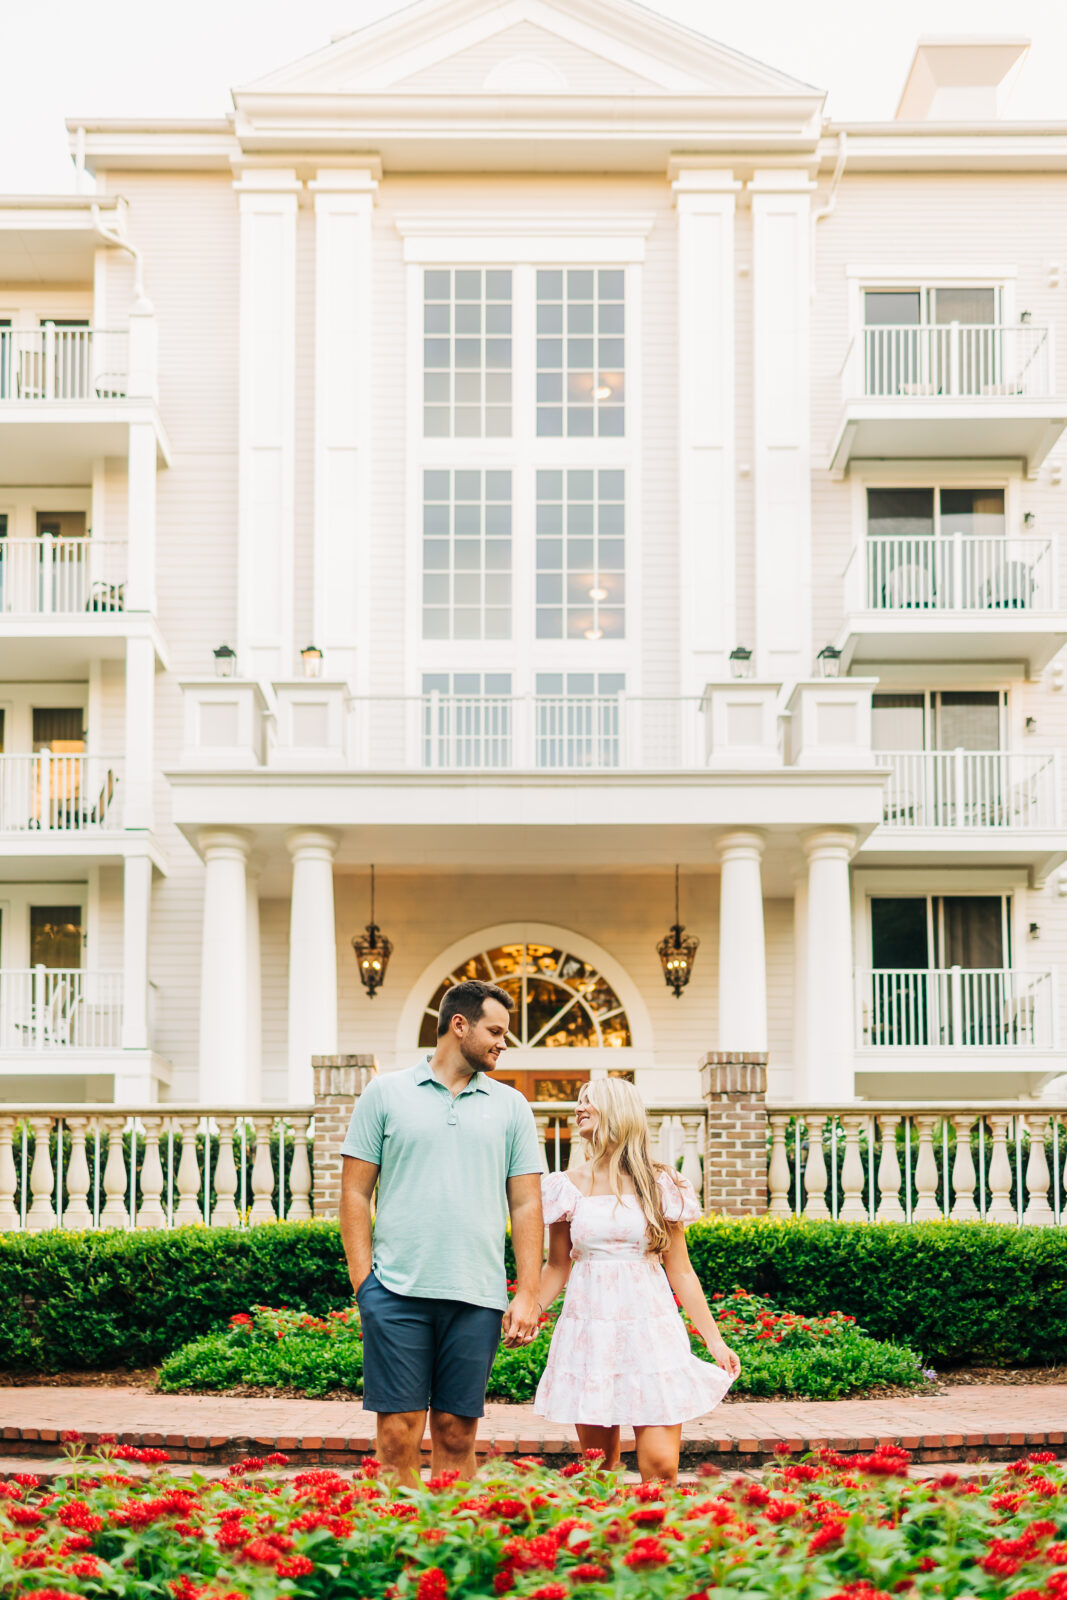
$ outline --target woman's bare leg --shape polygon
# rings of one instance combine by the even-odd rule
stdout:
[[[642,1480],[659,1480],[669,1484],[676,1484],[679,1465],[681,1434],[681,1424],[665,1426],[645,1426],[635,1427],[637,1461]]]
[[[597,1449],[604,1452],[604,1467],[615,1468],[619,1465],[620,1453],[620,1426],[605,1427],[577,1424],[577,1433],[583,1451]]]

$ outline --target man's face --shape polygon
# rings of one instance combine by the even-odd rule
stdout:
[[[461,1052],[473,1071],[493,1071],[507,1047],[506,1036],[510,1022],[510,1012],[499,1002],[490,998],[484,1002],[481,1017],[472,1024],[461,1018],[456,1018],[457,1037]]]

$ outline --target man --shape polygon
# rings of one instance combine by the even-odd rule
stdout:
[[[434,1474],[453,1469],[468,1481],[474,1474],[477,1424],[502,1327],[508,1345],[526,1344],[536,1335],[541,1311],[537,1298],[543,1247],[539,1143],[530,1106],[518,1092],[487,1077],[505,1051],[512,1002],[505,992],[482,981],[466,981],[447,989],[440,1006],[437,1049],[411,1069],[375,1078],[357,1103],[343,1147],[341,1231],[364,1332],[364,1407],[377,1413],[377,1456],[402,1484],[416,1485],[428,1407]],[[506,1211],[510,1211],[518,1290],[508,1306],[504,1253]],[[376,1182],[380,1186],[372,1240],[371,1201]]]

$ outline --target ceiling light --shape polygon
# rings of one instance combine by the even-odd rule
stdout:
[[[605,601],[608,597],[608,590],[602,587],[594,587],[589,590],[589,597],[595,601]]]
[[[603,638],[603,633],[601,629],[594,627],[586,630],[584,636],[587,640],[596,641]]]
[[[599,401],[603,401],[611,398],[613,392],[610,386],[602,384],[594,389],[594,398]]]

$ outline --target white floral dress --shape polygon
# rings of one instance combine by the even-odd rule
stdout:
[[[636,1196],[583,1195],[564,1173],[554,1173],[541,1180],[545,1223],[570,1222],[572,1266],[563,1307],[553,1334],[548,1360],[534,1400],[534,1412],[550,1420],[601,1426],[673,1425],[705,1414],[722,1400],[732,1381],[727,1372],[694,1356],[660,1258],[649,1251],[644,1213]],[[692,1185],[661,1173],[658,1180],[665,1219],[688,1224],[701,1214]]]

